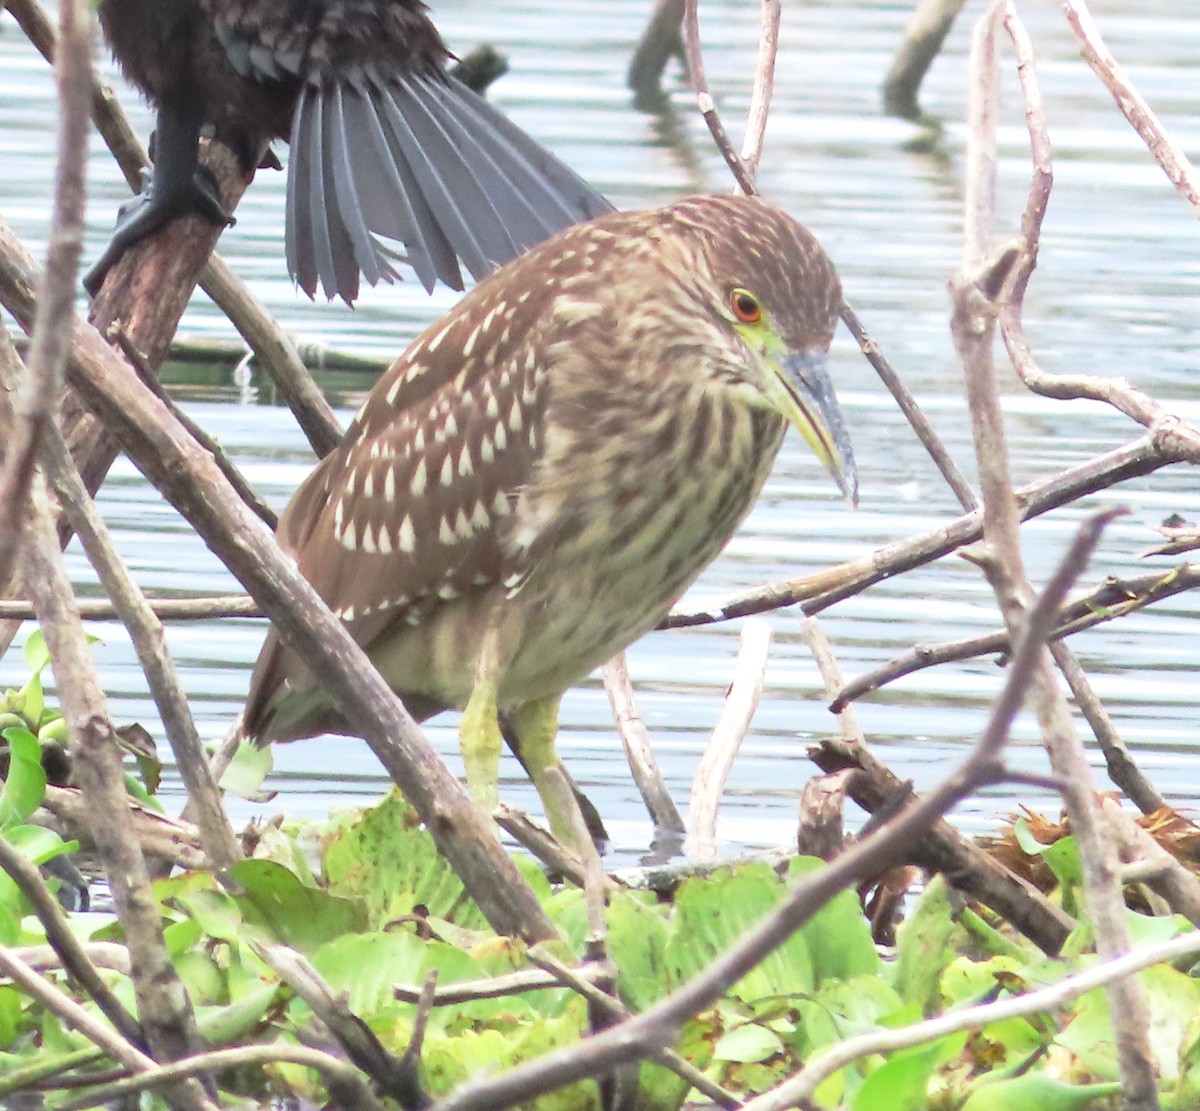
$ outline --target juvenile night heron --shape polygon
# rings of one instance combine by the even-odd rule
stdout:
[[[853,456],[824,362],[842,302],[834,266],[810,232],[759,198],[704,196],[648,212],[615,213],[568,229],[490,276],[410,346],[373,388],[342,443],[302,484],[280,520],[279,539],[418,720],[450,707],[464,709],[461,738],[470,788],[486,808],[494,804],[500,741],[498,714],[507,716],[559,839],[571,836],[547,793],[545,769],[557,766],[553,745],[559,703],[566,688],[653,627],[733,535],[765,482],[788,425],[793,424],[851,501],[857,496]],[[245,715],[245,734],[265,742],[351,731],[323,688],[271,630],[257,663]]]

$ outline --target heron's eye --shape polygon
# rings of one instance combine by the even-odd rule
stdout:
[[[729,304],[736,319],[745,324],[758,324],[762,318],[762,309],[757,299],[745,289],[736,288],[729,294]]]

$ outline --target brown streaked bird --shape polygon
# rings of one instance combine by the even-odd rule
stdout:
[[[247,176],[254,171],[266,142],[285,137],[290,145],[286,214],[286,249],[289,274],[312,297],[320,284],[330,298],[356,299],[361,275],[369,283],[394,280],[398,244],[405,246],[408,260],[428,290],[438,280],[462,290],[460,263],[478,279],[566,226],[611,210],[609,202],[495,108],[447,72],[449,53],[420,0],[98,0],[97,12],[106,38],[124,73],[157,109],[153,175],[143,192],[124,208],[111,243],[83,280],[93,294],[122,253],[178,216],[197,211],[222,224],[230,220],[212,176],[198,166],[197,142],[205,126],[237,155]]]
[[[372,390],[340,445],[303,483],[280,519],[278,538],[418,720],[450,707],[465,709],[460,732],[470,789],[487,808],[494,804],[500,742],[499,713],[509,720],[557,835],[571,841],[569,820],[551,799],[544,769],[558,766],[553,747],[559,701],[568,687],[653,627],[733,535],[764,483],[789,424],[796,428],[851,501],[857,498],[852,451],[824,363],[841,307],[841,288],[832,263],[809,231],[757,197],[700,197],[648,212],[615,213],[566,230],[485,280],[407,349]],[[350,729],[319,683],[271,630],[255,668],[244,720],[244,734],[266,744]]]

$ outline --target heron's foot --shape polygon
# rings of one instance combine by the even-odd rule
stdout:
[[[586,867],[594,863],[599,870],[599,853],[591,836],[574,791],[557,755],[555,744],[558,728],[558,717],[561,695],[524,703],[512,718],[523,760],[538,792],[553,835],[566,848],[572,851]]]
[[[157,232],[176,217],[197,213],[218,224],[232,225],[236,220],[222,202],[217,180],[210,170],[201,165],[182,187],[171,185],[164,189],[146,170],[142,172],[143,190],[120,207],[115,232],[107,247],[83,278],[84,287],[91,297],[97,294],[108,272],[126,252],[142,240]]]
[[[460,747],[466,771],[468,789],[474,800],[490,819],[498,803],[498,786],[499,764],[502,741],[494,683],[478,682],[461,717],[459,729]]]

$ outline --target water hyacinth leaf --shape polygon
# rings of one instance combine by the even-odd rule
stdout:
[[[305,884],[293,873],[274,861],[245,860],[235,864],[228,873],[238,891],[235,901],[249,923],[266,929],[274,939],[310,955],[321,945],[346,933],[360,931],[367,926],[365,910],[359,901],[341,897]]]
[[[743,1063],[763,1062],[785,1051],[784,1043],[777,1033],[763,1026],[753,1023],[748,1023],[729,1030],[719,1038],[713,1052],[713,1060]]]
[[[282,986],[273,984],[262,986],[227,1005],[216,1007],[200,1006],[196,1008],[198,1026],[203,1037],[215,1047],[225,1046],[235,1042],[262,1024],[270,1009],[281,995]]]
[[[0,985],[0,1048],[7,1048],[11,1047],[21,1030],[22,993],[13,985]]]
[[[9,769],[0,792],[0,829],[7,829],[25,822],[37,809],[43,801],[47,779],[41,763],[41,749],[37,738],[26,728],[10,727],[2,733],[9,749]]]
[[[222,1006],[227,1002],[227,984],[223,972],[209,952],[203,949],[192,948],[173,957],[173,963],[194,1005]]]
[[[665,958],[675,987],[683,983],[736,943],[747,930],[778,905],[784,894],[784,885],[767,864],[755,862],[708,876],[687,879],[676,891],[672,934],[665,948]],[[730,994],[749,1003],[767,997],[808,995],[814,988],[814,975],[811,957],[803,935],[798,931],[732,988]]]
[[[853,1111],[927,1111],[929,1082],[936,1068],[961,1053],[967,1038],[966,1033],[957,1033],[927,1044],[896,1052],[866,1077],[853,1102]]]
[[[898,932],[897,959],[892,983],[904,1001],[917,1004],[925,1016],[940,1008],[940,982],[943,972],[955,958],[958,948],[966,941],[965,931],[954,921],[947,886],[942,876],[938,875],[931,880],[917,901],[912,913]]]
[[[198,922],[193,917],[186,917],[166,925],[163,930],[163,938],[168,952],[174,959],[200,945],[204,934]]]
[[[1101,1107],[1100,1101],[1121,1092],[1121,1084],[1117,1082],[1097,1084],[1072,1085],[1040,1073],[1035,1072],[979,1085],[962,1106],[960,1111],[1082,1111],[1090,1107]]]
[[[643,1011],[667,994],[670,986],[666,948],[671,929],[657,905],[630,893],[619,891],[613,894],[606,912],[608,951],[618,970],[617,988],[622,1000],[635,1012]]]
[[[0,945],[13,946],[19,944],[21,932],[21,920],[27,908],[22,895],[16,885],[7,874],[0,874]]]
[[[1186,919],[1163,915],[1144,914],[1129,910],[1126,915],[1126,919],[1132,943],[1136,946],[1158,944],[1178,936],[1182,929],[1192,929]]]
[[[80,844],[76,841],[64,842],[56,832],[41,826],[26,824],[13,827],[5,832],[5,837],[12,846],[32,863],[39,866],[56,857],[76,851]]]
[[[33,675],[38,675],[50,662],[50,658],[44,635],[41,629],[37,628],[30,633],[25,642],[22,649],[23,658],[26,666]]]
[[[322,946],[312,955],[312,963],[336,994],[346,993],[350,1009],[365,1020],[394,1004],[393,985],[421,985],[423,981],[427,946],[410,932],[387,932],[376,932],[338,937]]]
[[[168,896],[188,914],[209,937],[236,947],[248,939],[246,931],[246,921],[234,897],[224,891],[211,887],[211,877],[201,877],[209,881],[208,887],[198,889],[190,887],[175,891]],[[169,891],[172,880],[157,885],[158,894],[162,900],[164,888]]]
[[[20,691],[18,697],[20,708],[20,714],[31,728],[37,729],[45,711],[45,697],[40,674],[36,673],[27,680]]]
[[[486,921],[466,892],[462,884],[412,810],[395,791],[379,805],[345,820],[344,824],[334,830],[323,857],[323,869],[329,892],[362,900],[370,926],[381,927],[420,908],[433,917],[443,918],[466,928],[485,929]]]
[[[857,894],[852,889],[838,892],[799,929],[807,942],[818,984],[825,980],[845,980],[859,975],[872,976],[880,972],[882,963],[872,938],[870,926],[863,913]],[[789,862],[788,879],[794,880],[827,867],[826,862],[814,857],[797,857]]]
[[[1156,965],[1138,974],[1150,1012],[1149,1032],[1151,1049],[1156,1061],[1159,1076],[1166,1081],[1177,1080],[1185,1063],[1184,1057],[1192,1032],[1192,1019],[1200,1009],[1200,982],[1168,965]],[[1079,1000],[1074,1018],[1055,1038],[1057,1044],[1073,1053],[1090,1072],[1106,1080],[1119,1079],[1115,1041],[1110,1022],[1107,998],[1102,991],[1093,991]]]
[[[223,790],[245,799],[258,802],[269,801],[275,793],[262,790],[262,784],[273,767],[273,748],[269,745],[260,746],[253,742],[245,742],[238,747],[220,779],[220,786]]]
[[[508,1028],[465,1029],[450,1037],[431,1032],[427,1035],[422,1052],[422,1074],[432,1095],[439,1096],[476,1077],[498,1075],[519,1064],[541,1057],[555,1049],[576,1044],[587,1028],[586,1003],[576,995],[570,999],[563,1015]],[[540,1111],[600,1111],[599,1091],[593,1081],[584,1081],[539,1098],[534,1106]]]

